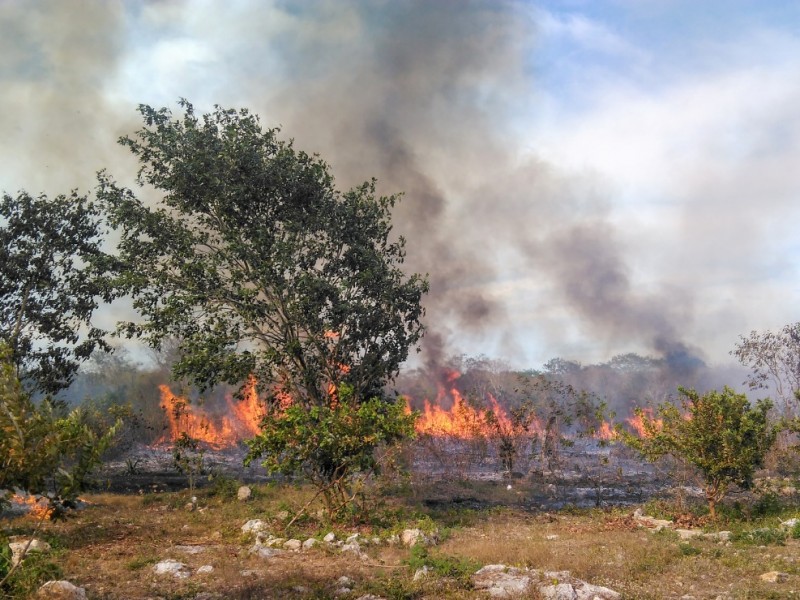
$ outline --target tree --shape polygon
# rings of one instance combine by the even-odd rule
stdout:
[[[10,348],[10,361],[27,391],[51,394],[69,386],[81,362],[87,359],[96,347],[109,349],[103,338],[104,332],[91,324],[91,317],[100,299],[109,302],[116,296],[108,275],[113,260],[101,250],[103,232],[98,206],[75,193],[50,199],[44,195],[35,197],[21,191],[15,198],[5,194],[0,203],[0,340]]]
[[[785,417],[797,417],[797,393],[800,389],[800,322],[786,325],[777,333],[769,331],[761,333],[753,330],[748,337],[741,336],[733,353],[743,365],[752,369],[747,381],[751,389],[770,389],[779,402]]]
[[[762,466],[766,455],[776,438],[776,428],[769,423],[768,414],[772,405],[769,399],[758,400],[752,407],[744,394],[738,394],[727,386],[720,392],[713,390],[701,396],[694,390],[679,388],[681,396],[681,407],[669,403],[661,404],[655,417],[640,409],[635,412],[642,419],[645,435],[640,438],[622,431],[624,441],[652,462],[668,454],[695,467],[703,479],[705,496],[713,519],[716,515],[716,506],[724,497],[732,483],[746,489],[751,487],[755,470]]]
[[[328,165],[319,158],[294,149],[292,143],[279,140],[275,129],[263,130],[257,117],[244,110],[215,109],[212,113],[197,117],[191,104],[184,100],[182,118],[173,119],[170,110],[140,106],[145,126],[133,136],[120,139],[140,160],[139,186],[150,186],[160,196],[152,207],[101,172],[98,196],[106,204],[111,224],[120,230],[119,254],[123,265],[119,281],[145,320],[121,325],[123,333],[144,338],[157,348],[166,338],[180,339],[180,352],[172,372],[204,389],[221,382],[242,385],[252,374],[276,415],[284,414],[287,402],[306,412],[337,406],[343,384],[354,407],[379,395],[422,335],[420,298],[427,290],[427,280],[417,275],[406,276],[401,269],[405,254],[405,240],[391,240],[391,210],[398,197],[376,197],[374,180],[343,193],[337,190]]]

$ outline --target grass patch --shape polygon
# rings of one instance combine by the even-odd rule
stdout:
[[[416,571],[426,567],[438,576],[457,580],[466,587],[471,587],[470,576],[482,566],[479,562],[469,558],[438,555],[432,555],[426,546],[418,544],[411,548],[410,556],[407,563],[412,570]]]

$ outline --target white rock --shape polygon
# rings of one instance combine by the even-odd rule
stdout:
[[[283,548],[287,550],[296,552],[301,549],[303,544],[300,540],[296,539],[289,539],[283,543]]]
[[[58,581],[48,581],[39,588],[36,594],[36,598],[51,600],[87,600],[85,589],[74,585],[67,581],[62,580]]]
[[[308,550],[312,548],[318,544],[318,540],[314,538],[309,538],[303,542],[302,547],[303,550]]]
[[[274,548],[260,545],[256,544],[250,548],[249,552],[261,558],[271,558],[280,554],[284,551]]]
[[[285,521],[289,519],[289,512],[285,510],[284,510],[277,513],[276,512],[275,519],[276,519],[280,521]]]
[[[348,544],[359,541],[360,537],[358,533],[355,533],[346,538],[345,543]]]
[[[430,571],[429,567],[426,565],[421,568],[416,570],[413,577],[413,581],[415,582],[419,581],[427,576]]]
[[[341,596],[346,595],[351,593],[351,588],[347,587],[339,587],[334,590],[333,594],[336,596]]]
[[[38,539],[34,538],[30,540],[17,541],[9,543],[9,547],[12,553],[11,562],[12,566],[16,565],[24,559],[25,554],[35,552],[44,553],[48,552],[52,549],[48,543]]]
[[[559,536],[556,534],[552,534],[545,536],[545,539],[549,541],[553,541],[559,539]]]
[[[776,571],[770,571],[760,575],[760,580],[767,583],[781,583],[787,581],[790,574]]]
[[[361,548],[357,541],[352,543],[344,544],[341,548],[341,552],[348,552],[360,555],[361,553]]]
[[[698,537],[702,537],[705,533],[701,530],[693,529],[675,529],[674,531],[676,532],[681,540],[687,540],[692,539]]]
[[[796,518],[793,518],[786,521],[781,521],[781,526],[785,528],[790,529],[794,528],[799,522],[800,524],[800,519]]]
[[[548,585],[540,587],[539,590],[541,597],[545,600],[577,600],[578,597],[572,585],[568,583],[560,583],[556,585]]]
[[[238,488],[237,493],[237,497],[239,501],[246,501],[250,499],[252,495],[252,489],[248,486],[245,485]]]
[[[248,521],[242,526],[241,531],[246,534],[256,534],[267,530],[268,526],[265,522],[259,519],[254,519]]]
[[[188,578],[189,573],[185,564],[171,559],[166,559],[155,564],[153,568],[153,573],[156,575],[170,575],[179,578]]]
[[[355,581],[351,578],[345,575],[343,575],[337,579],[336,584],[339,587],[348,587],[352,588],[355,584]]]
[[[330,532],[324,536],[323,541],[327,543],[332,543],[336,540],[336,536],[334,532]]]
[[[197,574],[206,574],[211,573],[214,571],[214,567],[211,565],[203,565],[196,570]]]
[[[526,593],[531,583],[531,577],[526,571],[500,564],[485,565],[472,576],[472,582],[476,589],[483,590],[495,598],[507,598],[521,595]]]
[[[577,596],[577,600],[621,600],[621,594],[609,588],[594,585],[578,580],[572,584]]]
[[[250,569],[246,570],[244,570],[240,571],[240,576],[245,577],[252,577],[260,575],[259,571]]]

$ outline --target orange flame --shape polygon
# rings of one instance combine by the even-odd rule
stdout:
[[[198,407],[190,405],[186,398],[175,395],[167,385],[160,385],[161,399],[161,406],[168,420],[168,430],[156,443],[172,443],[184,433],[216,450],[235,446],[240,440],[256,435],[260,429],[260,423],[263,417],[263,409],[257,394],[255,379],[251,377],[245,387],[242,401],[236,401],[230,395],[226,399],[228,414],[214,419]]]
[[[27,515],[37,520],[47,519],[51,516],[53,509],[46,498],[32,495],[26,495],[14,494],[10,497],[12,502],[27,507]]]
[[[477,408],[470,405],[455,387],[451,387],[448,394],[441,385],[434,404],[425,399],[422,411],[415,424],[416,433],[440,437],[452,437],[462,439],[471,439],[488,436],[495,433],[510,434],[514,428],[512,421],[505,410],[492,395],[488,394],[489,408]],[[447,382],[451,383],[461,375],[454,371],[447,374]],[[441,406],[447,402],[448,397],[452,402],[451,409],[445,409]],[[407,415],[412,411],[407,399]]]
[[[641,414],[634,414],[626,419],[626,421],[633,429],[638,436],[642,438],[648,438],[652,435],[645,429],[643,415],[651,422],[655,425],[656,429],[659,430],[663,427],[663,420],[654,418],[653,410],[649,408],[643,408]]]
[[[616,440],[619,436],[618,432],[614,429],[614,425],[606,421],[603,421],[600,426],[598,430],[594,434],[594,438],[599,440],[608,441]]]

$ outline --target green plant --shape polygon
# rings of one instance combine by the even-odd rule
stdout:
[[[120,425],[119,421],[109,427],[101,426],[88,411],[78,408],[64,415],[48,397],[36,404],[22,388],[15,374],[15,369],[10,360],[10,350],[0,344],[0,489],[19,488],[27,492],[45,494],[50,500],[53,516],[58,516],[63,508],[71,505],[78,494],[85,488],[92,470],[100,463],[103,453],[109,448]]]
[[[775,441],[777,430],[768,420],[768,413],[772,405],[769,400],[760,400],[752,407],[746,397],[725,386],[722,392],[711,391],[702,396],[693,390],[678,388],[681,395],[681,407],[668,403],[661,405],[655,417],[639,409],[635,411],[642,421],[645,433],[642,438],[622,431],[624,441],[651,461],[670,455],[693,466],[703,478],[705,496],[712,518],[716,518],[716,505],[723,499],[732,483],[744,488],[751,487],[755,470],[762,465],[766,454]]]
[[[186,475],[189,488],[190,495],[193,495],[196,485],[198,479],[203,473],[205,466],[204,458],[205,450],[197,439],[192,437],[183,431],[174,443],[173,450],[173,464],[177,471]]]
[[[282,412],[272,411],[265,417],[262,434],[247,442],[249,449],[245,464],[262,457],[262,463],[270,472],[290,475],[305,474],[316,487],[332,517],[339,514],[364,494],[368,479],[380,469],[374,453],[379,446],[392,444],[413,435],[414,415],[406,415],[404,402],[391,403],[375,398],[359,403],[353,399],[351,388],[343,383],[339,391],[338,402],[329,406],[318,406],[307,409],[294,404]]]
[[[476,561],[468,558],[443,556],[430,554],[428,548],[421,544],[417,544],[411,548],[410,555],[407,563],[412,570],[417,570],[426,567],[441,577],[448,577],[456,579],[466,585],[469,585],[471,575],[483,566]]]
[[[759,546],[766,545],[784,545],[787,536],[787,532],[774,528],[764,527],[750,530],[746,530],[735,532],[731,535],[731,540],[742,544]]]
[[[682,556],[695,556],[701,554],[702,552],[700,549],[690,544],[681,542],[679,545],[679,550]]]
[[[23,563],[24,568],[18,568],[8,572],[4,580],[0,579],[0,592],[3,597],[18,598],[31,598],[38,588],[47,581],[61,579],[63,575],[61,568],[53,562],[44,554],[34,552],[27,555]]]

